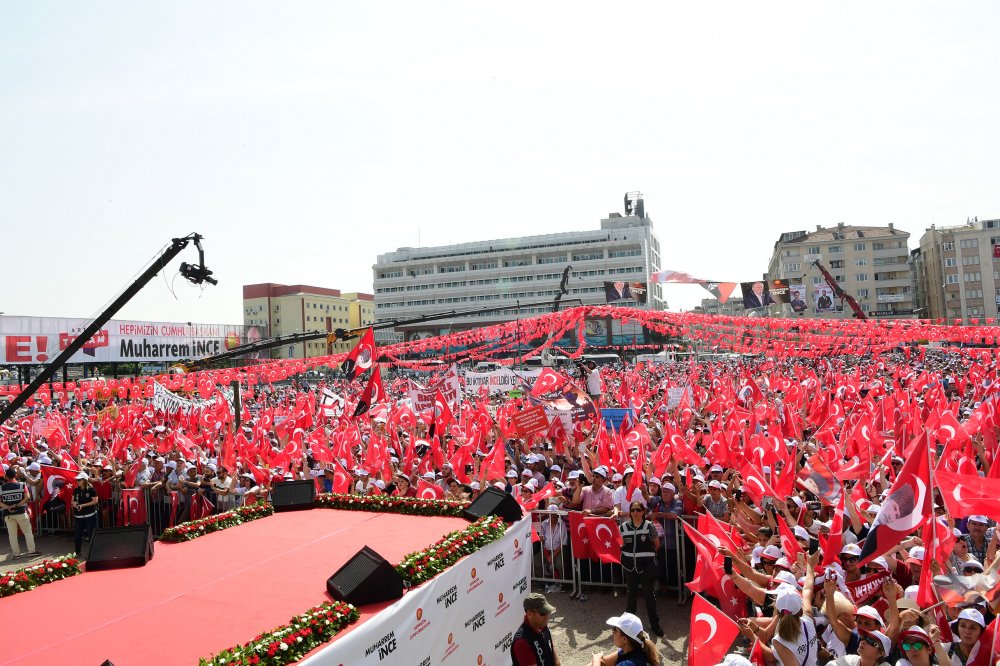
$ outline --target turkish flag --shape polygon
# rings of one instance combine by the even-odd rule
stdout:
[[[839,480],[824,459],[817,454],[808,459],[798,475],[798,481],[799,485],[811,492],[826,503],[831,505],[835,504],[842,493],[843,487]]]
[[[532,510],[541,502],[555,496],[557,492],[552,482],[551,481],[532,495],[531,499],[524,502],[522,502],[519,497],[518,501],[525,512],[529,512]]]
[[[417,497],[424,499],[439,500],[443,500],[445,495],[444,490],[438,485],[434,483],[430,483],[422,478],[418,479],[417,492]]]
[[[77,472],[72,470],[68,470],[58,467],[46,465],[41,465],[41,469],[43,484],[42,505],[46,503],[57,496],[71,495],[72,491],[76,484],[75,476]],[[65,503],[69,504],[69,498]]]
[[[494,445],[493,449],[484,459],[480,469],[481,483],[487,483],[491,481],[503,481],[505,477],[505,470],[506,452],[504,444],[498,440]]]
[[[593,559],[593,554],[590,545],[590,539],[587,532],[583,514],[578,511],[570,511],[568,514],[572,551],[574,558],[581,559]]]
[[[761,506],[762,500],[766,497],[770,497],[775,499],[780,502],[786,501],[777,495],[765,478],[761,472],[756,469],[753,465],[748,462],[742,468],[741,473],[743,480],[743,489],[752,500],[756,506]]]
[[[450,408],[449,404],[442,392],[438,387],[435,397],[434,414],[437,431],[442,433],[446,430],[448,425],[454,421],[454,415]]]
[[[147,510],[144,490],[140,489],[130,488],[122,491],[122,499],[124,510],[124,522],[125,526],[140,525],[147,522]]]
[[[978,514],[990,516],[1000,515],[1000,479],[995,479],[949,472],[940,469],[934,474],[937,484],[950,515],[955,518],[960,518]],[[1000,461],[993,463],[1000,466]]]
[[[787,524],[784,518],[779,516],[776,521],[780,536],[781,543],[787,557],[790,562],[796,562],[799,555],[804,552],[795,537],[794,533]]]
[[[586,516],[583,521],[587,532],[593,554],[601,561],[607,563],[620,563],[621,559],[622,537],[618,526],[614,519],[607,517]]]
[[[929,452],[929,437],[923,437],[905,463],[881,506],[863,546],[859,566],[864,564],[896,547],[904,538],[933,516],[932,509]]]
[[[739,633],[739,627],[734,621],[700,595],[695,593],[692,606],[688,653],[688,665],[693,666],[707,666],[720,663]]]
[[[141,458],[130,466],[125,475],[124,480],[125,488],[135,488],[135,481],[140,470],[142,460]]]
[[[696,566],[693,579],[686,585],[695,592],[713,591],[720,583],[720,574],[723,570],[722,563],[722,558],[718,551],[718,546],[685,522],[680,521],[688,537],[692,542],[696,551]]]
[[[373,329],[369,327],[341,365],[341,369],[347,376],[349,380],[354,380],[373,366],[376,356],[376,351],[373,333]]]
[[[368,411],[370,407],[383,398],[385,394],[384,388],[379,368],[376,366],[365,389],[360,397],[352,416],[356,417],[361,415]]]
[[[843,546],[843,529],[846,495],[845,493],[841,493],[831,521],[830,532],[828,537],[824,538],[820,535],[824,566],[829,566],[838,560],[840,552]]]

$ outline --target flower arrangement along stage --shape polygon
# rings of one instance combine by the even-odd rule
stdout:
[[[259,636],[245,645],[225,650],[209,659],[202,658],[199,663],[204,666],[262,665],[269,666],[281,666],[298,660],[314,648],[329,640],[345,625],[355,622],[359,615],[356,607],[340,602],[328,602],[292,619],[290,624]],[[415,587],[430,579],[456,563],[459,559],[503,537],[506,531],[506,523],[498,516],[486,516],[465,528],[450,533],[428,548],[407,555],[395,568],[402,577],[407,587]],[[334,620],[341,623],[331,630],[325,624],[317,626],[317,617],[322,622]],[[433,503],[440,505],[447,503],[439,501]],[[334,607],[342,610],[331,611]]]
[[[497,516],[486,516],[465,528],[448,534],[430,547],[407,555],[395,568],[408,587],[415,587],[432,578],[451,566],[461,558],[478,550],[488,544],[499,540],[505,535],[506,525],[503,519]]]
[[[0,597],[5,597],[30,590],[42,585],[77,575],[82,573],[79,559],[69,556],[62,556],[4,574],[0,574]]]
[[[201,519],[180,524],[164,531],[159,538],[160,541],[173,543],[189,541],[209,533],[218,531],[232,527],[273,514],[274,510],[272,506],[264,502],[259,502],[241,507]]]
[[[314,507],[345,510],[356,510],[411,515],[449,517],[462,517],[462,512],[469,506],[469,502],[392,496],[386,495],[362,495],[326,493],[315,496]]]
[[[317,646],[329,641],[346,626],[358,621],[360,614],[355,606],[342,602],[326,602],[290,619],[288,624],[259,635],[246,644],[225,650],[209,659],[201,658],[198,664],[206,666],[279,666],[297,661]]]

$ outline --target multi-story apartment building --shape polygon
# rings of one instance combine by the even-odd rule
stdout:
[[[915,316],[914,289],[909,261],[908,233],[895,228],[891,223],[885,227],[852,226],[841,223],[834,227],[825,228],[819,225],[814,232],[800,231],[783,233],[775,244],[768,268],[768,279],[784,279],[792,285],[801,284],[805,292],[802,296],[809,306],[799,316],[849,318],[854,314],[846,303],[841,304],[834,297],[835,311],[817,314],[816,296],[827,283],[812,259],[819,258],[843,290],[852,295],[866,314],[873,317],[911,317]],[[781,314],[788,316],[793,314],[789,305],[775,306],[784,310]]]
[[[920,252],[916,267],[922,278],[921,288],[926,298],[927,318],[997,318],[1000,301],[1000,234],[1000,219],[982,220],[975,218],[963,225],[939,228],[933,225],[925,231],[920,240]]]
[[[724,303],[715,298],[706,298],[701,300],[700,305],[694,308],[694,312],[701,314],[708,314],[740,317],[747,315],[738,291]]]
[[[270,283],[243,285],[243,300],[244,322],[250,325],[266,327],[268,337],[315,331],[333,331],[339,328],[357,328],[374,323],[374,297],[370,294],[356,292],[342,293],[338,290],[304,285],[285,285]],[[298,358],[313,357],[348,351],[354,343],[349,341],[328,345],[325,338],[281,346],[271,351],[271,358]]]
[[[379,256],[373,267],[376,321],[400,321],[453,310],[461,312],[497,306],[494,310],[376,332],[376,339],[387,343],[498,323],[551,311],[551,305],[559,290],[564,271],[569,267],[568,293],[561,298],[569,305],[605,303],[605,281],[648,282],[650,274],[660,269],[660,246],[650,218],[646,217],[640,202],[634,213],[623,216],[615,212],[601,222],[599,229],[473,242],[426,248],[402,248]],[[660,285],[649,285],[645,307],[656,309],[666,308]],[[637,306],[635,300],[621,303]]]

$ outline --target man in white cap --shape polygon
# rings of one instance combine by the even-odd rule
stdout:
[[[969,546],[969,554],[981,563],[985,565],[987,558],[987,553],[989,546],[994,536],[995,528],[988,528],[989,521],[985,515],[970,515],[967,521],[967,525],[968,533],[963,538]]]

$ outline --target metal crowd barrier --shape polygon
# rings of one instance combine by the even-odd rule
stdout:
[[[584,589],[601,588],[613,589],[616,593],[626,587],[621,564],[610,564],[588,559],[581,559],[576,556],[569,532],[567,511],[536,510],[531,513],[535,531],[540,540],[535,545],[532,563],[532,582],[545,585],[570,585],[575,595]],[[672,519],[673,524],[673,549],[668,548],[665,535],[661,551],[658,555],[660,589],[676,592],[678,605],[685,604],[690,594],[685,584],[689,579],[687,562],[694,559],[693,546],[684,533],[680,518]],[[561,528],[543,528],[541,522],[550,520],[555,515],[561,523]],[[684,519],[697,519],[693,515]],[[546,557],[546,550],[553,554]],[[556,543],[560,544],[556,555]]]
[[[35,536],[41,536],[60,534],[72,534],[74,527],[72,515],[62,500],[55,499],[43,504],[40,500],[29,501],[29,514]],[[146,521],[151,527],[153,534],[157,536],[170,526],[171,510],[169,495],[161,492],[153,493],[148,490],[142,490],[146,512]],[[99,503],[98,523],[99,527],[111,527],[124,525],[127,508],[122,505],[123,494],[121,489],[115,489],[110,498]],[[234,497],[230,500],[215,503],[213,514],[228,511],[244,504],[241,498]],[[181,506],[175,519],[175,524],[189,520],[189,506]],[[6,531],[5,521],[0,521],[0,530]],[[0,537],[5,544],[6,534]]]

